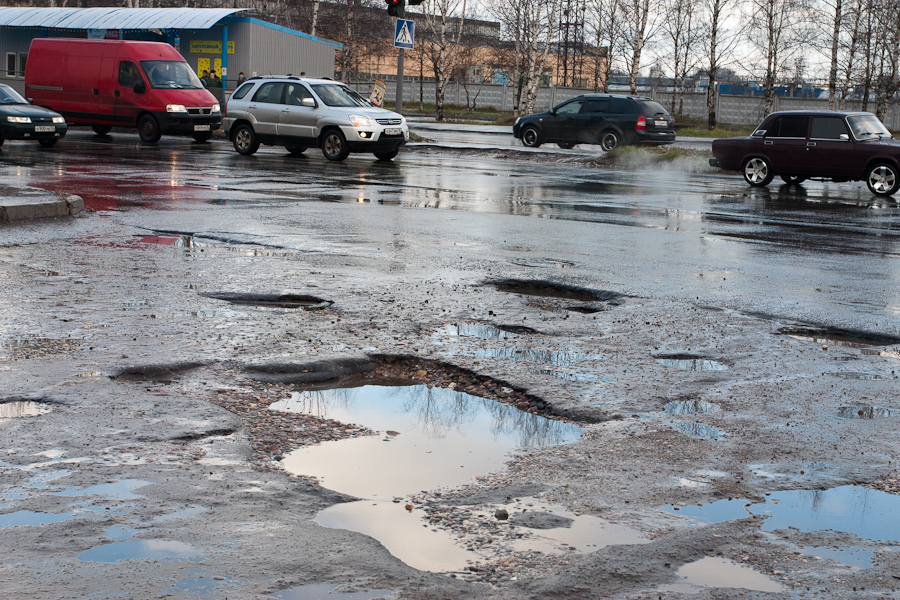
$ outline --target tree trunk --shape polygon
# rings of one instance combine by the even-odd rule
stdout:
[[[712,15],[710,43],[709,66],[708,70],[709,82],[707,93],[708,129],[713,131],[717,126],[716,103],[716,81],[717,59],[717,47],[718,25],[720,14],[722,7],[720,0],[714,0],[712,7]]]
[[[834,110],[835,106],[835,94],[837,81],[839,38],[841,29],[842,15],[842,0],[836,0],[831,51],[831,60],[829,74],[829,109]]]
[[[316,36],[318,18],[319,6],[319,0],[314,0],[313,4],[313,8],[311,24],[310,33],[311,36]]]
[[[630,74],[630,88],[632,96],[637,94],[637,79],[639,74],[640,62],[643,48],[645,41],[644,39],[649,12],[649,0],[643,0],[641,7],[641,13],[640,25],[635,35]]]

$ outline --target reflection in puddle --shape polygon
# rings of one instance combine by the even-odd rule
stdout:
[[[477,358],[499,358],[517,361],[527,361],[549,363],[555,366],[567,367],[583,360],[603,360],[603,354],[592,354],[568,352],[560,352],[523,348],[502,348],[496,349],[479,350],[472,354]]]
[[[202,559],[202,554],[187,543],[169,540],[133,540],[98,546],[84,552],[78,556],[78,560],[90,562],[114,562],[122,560],[146,559],[155,560],[189,560],[193,561]]]
[[[389,590],[343,591],[337,591],[341,588],[352,587],[348,585],[318,584],[311,584],[293,588],[277,593],[273,596],[279,600],[378,600],[390,598],[396,592]]]
[[[673,428],[691,437],[705,439],[719,440],[728,435],[715,427],[701,423],[687,422],[676,422],[671,424]]]
[[[139,530],[128,526],[110,526],[105,531],[105,536],[114,541],[121,541],[126,540],[134,536]]]
[[[882,380],[886,378],[880,374],[864,372],[832,372],[827,374],[829,375],[845,379],[866,380]]]
[[[792,528],[803,532],[834,531],[852,534],[864,539],[882,543],[900,543],[900,496],[858,486],[846,485],[826,490],[799,490],[774,492],[767,496],[765,503],[750,503],[746,500],[723,500],[704,506],[669,507],[673,514],[678,514],[698,523],[709,524],[744,518],[750,515],[767,516],[761,530],[769,532]],[[815,547],[806,547],[802,552],[821,557],[827,549]],[[839,557],[828,554],[828,558],[840,561]]]
[[[699,592],[704,588],[737,588],[755,591],[768,592],[779,592],[783,590],[783,586],[760,573],[748,567],[740,565],[728,559],[711,557],[706,557],[697,561],[683,565],[676,573],[682,580],[677,583],[662,586],[657,590],[661,592],[684,593],[690,594]]]
[[[297,394],[291,399],[273,403],[269,409],[312,414],[346,423],[356,423],[381,432],[391,431],[392,435],[359,437],[299,449],[287,455],[281,465],[291,473],[323,478],[322,486],[357,497],[386,499],[447,486],[458,486],[471,482],[472,478],[499,470],[511,452],[573,442],[580,436],[580,427],[524,412],[500,403],[453,391],[418,385],[401,387],[373,386]]]
[[[900,343],[900,339],[894,336],[868,332],[830,328],[801,327],[780,328],[779,333],[798,340],[830,345],[857,348],[892,345]]]
[[[868,419],[883,418],[895,416],[895,412],[889,409],[870,406],[853,406],[851,407],[840,407],[838,410],[838,417],[852,419]]]
[[[14,402],[8,402],[0,404],[0,419],[14,418],[32,416],[39,416],[51,412],[52,408],[45,404],[31,401],[16,401]]]
[[[101,496],[111,500],[127,500],[143,498],[143,496],[134,493],[135,489],[152,484],[152,482],[140,480],[133,480],[126,479],[117,482],[92,486],[85,488],[79,489],[71,487],[59,492],[52,492],[53,495],[69,497],[77,497],[94,495]]]
[[[543,375],[571,381],[578,381],[595,382],[608,383],[616,381],[610,376],[604,375],[602,376],[584,373],[573,373],[543,369],[539,369],[535,370],[532,370],[532,373],[538,375]]]
[[[681,400],[667,403],[664,407],[664,411],[668,414],[675,415],[681,415],[700,414],[716,412],[719,410],[719,406],[712,403],[700,400]]]
[[[700,357],[693,357],[689,355],[675,355],[671,356],[660,356],[655,358],[657,362],[665,366],[675,368],[686,371],[715,371],[726,370],[730,367],[722,363]]]
[[[517,337],[517,334],[505,331],[496,326],[476,323],[459,323],[445,326],[436,332],[436,336],[445,337],[455,337],[459,336],[470,337],[475,337],[485,339],[511,339]]]
[[[225,585],[232,585],[238,582],[234,578],[220,575],[210,576],[202,569],[192,569],[188,572],[201,573],[200,575],[179,581],[172,586],[167,592],[167,595],[180,594],[197,594],[208,595],[219,587]]]
[[[0,528],[5,528],[21,526],[41,526],[47,524],[61,522],[75,517],[77,512],[58,513],[60,514],[26,511],[19,511],[15,513],[0,515]]]
[[[862,569],[867,569],[872,567],[871,560],[876,551],[857,547],[837,548],[832,548],[807,546],[799,548],[799,552],[806,555],[821,559],[829,559],[841,564]]]

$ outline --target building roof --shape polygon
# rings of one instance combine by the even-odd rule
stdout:
[[[0,9],[0,27],[25,27],[79,29],[122,29],[126,30],[173,29],[209,29],[221,20],[233,14],[247,9],[163,8],[57,8],[5,7]]]

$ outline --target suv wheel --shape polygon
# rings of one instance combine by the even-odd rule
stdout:
[[[396,157],[398,153],[398,149],[388,151],[384,152],[375,152],[374,154],[377,159],[381,161],[389,161]]]
[[[614,150],[619,144],[619,137],[617,133],[611,130],[609,131],[605,131],[601,136],[600,141],[600,145],[603,150],[608,152]]]
[[[524,145],[530,147],[538,148],[541,144],[538,132],[536,128],[532,126],[527,126],[522,132],[522,140]]]
[[[866,181],[869,189],[873,194],[881,196],[889,196],[894,194],[900,186],[900,176],[896,167],[885,163],[875,165],[869,169],[866,175]]]
[[[331,129],[326,131],[321,140],[321,147],[324,157],[331,161],[343,161],[349,154],[349,149],[345,137],[339,129]]]
[[[233,136],[233,145],[236,151],[242,155],[251,155],[257,151],[259,146],[259,142],[255,135],[252,127],[248,123],[243,123],[237,127]]]

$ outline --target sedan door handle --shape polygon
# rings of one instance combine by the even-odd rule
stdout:
[[[286,112],[290,112],[292,111],[288,108],[284,109],[283,109],[280,111],[284,113]]]
[[[808,142],[807,145],[807,147],[814,147],[816,146],[816,142]]]
[[[773,145],[774,142],[770,140],[767,140],[763,143],[766,145]]]

